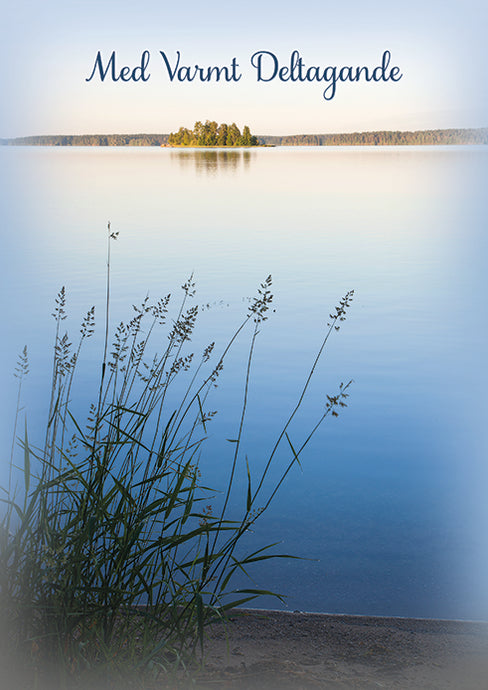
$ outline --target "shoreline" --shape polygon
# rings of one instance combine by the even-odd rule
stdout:
[[[311,688],[326,688],[330,690],[372,689],[382,687],[392,690],[488,690],[488,623],[437,619],[400,618],[343,614],[308,613],[262,609],[236,609],[230,613],[227,625],[218,622],[211,625],[207,631],[201,669],[197,672],[195,688],[238,688],[242,690],[303,690]]]
[[[337,144],[266,144],[254,146],[194,146],[159,144],[152,145],[132,146],[128,144],[63,144],[37,143],[0,143],[0,147],[9,148],[59,148],[63,149],[70,148],[107,149],[121,148],[128,149],[152,149],[203,150],[235,151],[242,150],[251,150],[277,148],[299,148],[308,149],[313,148],[328,149],[333,148],[337,149],[364,148],[386,149],[391,148],[428,148],[488,146],[488,142],[477,142],[401,143],[375,144],[371,143]]]
[[[32,145],[69,147],[74,146],[102,147],[121,146],[177,148],[226,148],[231,150],[238,148],[263,148],[279,146],[320,147],[341,146],[426,146],[465,145],[488,145],[488,127],[452,128],[409,130],[375,130],[335,133],[271,135],[267,134],[252,135],[258,142],[254,144],[226,145],[220,147],[216,144],[209,146],[191,146],[183,144],[169,144],[170,133],[124,133],[44,134],[10,137],[0,137],[0,145],[13,146]]]
[[[433,618],[425,617],[364,614],[335,613],[329,612],[306,611],[298,610],[272,609],[259,608],[244,608],[235,610],[239,611],[241,610],[251,613],[255,613],[286,614],[301,614],[309,616],[322,616],[342,618],[352,618],[359,619],[363,618],[383,620],[385,619],[403,621],[409,621],[451,623],[479,624],[488,626],[488,620],[480,619]]]

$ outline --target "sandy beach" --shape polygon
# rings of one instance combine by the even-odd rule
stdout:
[[[381,688],[392,690],[488,690],[488,623],[318,614],[248,610],[233,614],[228,625],[214,624],[208,632],[202,671],[197,674],[196,688],[234,688],[258,690],[298,690],[316,688],[335,690],[367,690]]]
[[[58,674],[33,678],[29,668],[18,667],[12,676],[11,661],[0,664],[0,690],[53,690],[57,688],[76,690],[308,690],[320,688],[328,690],[375,690],[382,688],[389,690],[488,690],[488,622],[471,622],[266,611],[249,609],[233,611],[227,623],[215,623],[205,630],[206,640],[203,659],[191,668],[167,675],[159,675],[153,679],[142,676],[136,671],[101,681],[100,675],[87,672],[70,683],[61,685]]]

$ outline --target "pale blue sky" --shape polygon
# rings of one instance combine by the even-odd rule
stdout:
[[[488,126],[486,88],[488,60],[484,34],[488,12],[485,0],[421,2],[417,0],[388,3],[383,0],[331,2],[327,0],[272,3],[250,1],[232,5],[229,1],[173,3],[151,0],[138,5],[124,0],[31,2],[4,0],[2,11],[0,85],[1,92],[0,137],[48,133],[168,132],[183,124],[191,127],[196,119],[234,120],[241,126],[247,122],[255,133],[286,133]],[[376,66],[385,50],[391,51],[392,63],[400,67],[404,77],[397,83],[339,84],[333,101],[323,100],[323,84],[258,83],[249,59],[258,50],[273,51],[285,65],[293,49],[299,51],[306,65]],[[158,51],[163,50],[172,57],[180,49],[182,63],[223,66],[236,57],[243,75],[239,83],[183,84],[169,83]],[[145,83],[87,83],[98,49],[107,59],[115,49],[121,65],[137,65],[143,50],[150,50],[150,80]]]

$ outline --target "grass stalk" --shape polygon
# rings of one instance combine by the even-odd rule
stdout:
[[[103,350],[93,403],[84,423],[72,411],[71,397],[76,398],[75,376],[84,344],[94,331],[94,307],[84,319],[78,344],[72,355],[67,335],[61,336],[61,323],[66,317],[64,287],[56,297],[54,354],[44,444],[39,448],[32,444],[26,427],[22,441],[23,465],[20,497],[13,490],[14,445],[0,519],[0,603],[10,630],[0,636],[1,659],[20,658],[30,679],[53,688],[89,684],[94,672],[112,682],[131,668],[143,675],[159,671],[164,674],[187,667],[203,644],[205,627],[214,619],[225,619],[229,608],[273,592],[250,588],[233,590],[234,574],[249,571],[255,563],[272,558],[285,558],[269,545],[237,557],[242,537],[267,508],[325,418],[344,406],[349,383],[328,399],[326,409],[295,450],[288,431],[300,408],[332,331],[338,330],[353,297],[349,292],[336,309],[295,404],[257,475],[245,457],[247,484],[242,512],[235,515],[231,506],[237,471],[241,464],[255,349],[273,298],[270,276],[262,283],[247,312],[217,357],[212,342],[198,359],[189,350],[198,315],[197,307],[187,305],[196,293],[192,275],[183,286],[183,296],[169,325],[170,295],[151,305],[147,296],[128,323],[117,326],[109,354],[111,288],[110,284],[111,242],[118,237],[107,224],[107,260]],[[252,327],[243,373],[242,399],[220,508],[214,516],[210,504],[216,490],[206,487],[199,468],[213,414],[206,408],[229,353],[247,326]],[[288,454],[274,485],[263,498],[265,483],[282,443]],[[18,364],[19,383],[14,428],[15,439],[21,407],[22,381],[28,370],[26,348]],[[166,346],[161,353],[151,354],[151,344],[161,328],[168,328]],[[258,496],[264,502],[261,510],[256,508]],[[48,669],[57,669],[55,683]]]

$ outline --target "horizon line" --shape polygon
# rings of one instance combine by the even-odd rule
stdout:
[[[421,129],[371,129],[363,130],[357,129],[353,131],[313,132],[299,132],[283,134],[255,134],[256,137],[274,137],[281,138],[297,136],[329,136],[362,134],[387,133],[409,133],[463,131],[463,132],[488,130],[488,125],[479,127],[444,127]],[[123,132],[111,132],[85,132],[78,134],[57,133],[55,134],[32,134],[9,137],[0,137],[0,141],[13,141],[22,139],[42,137],[73,137],[96,136],[169,136],[170,132],[131,131]]]

